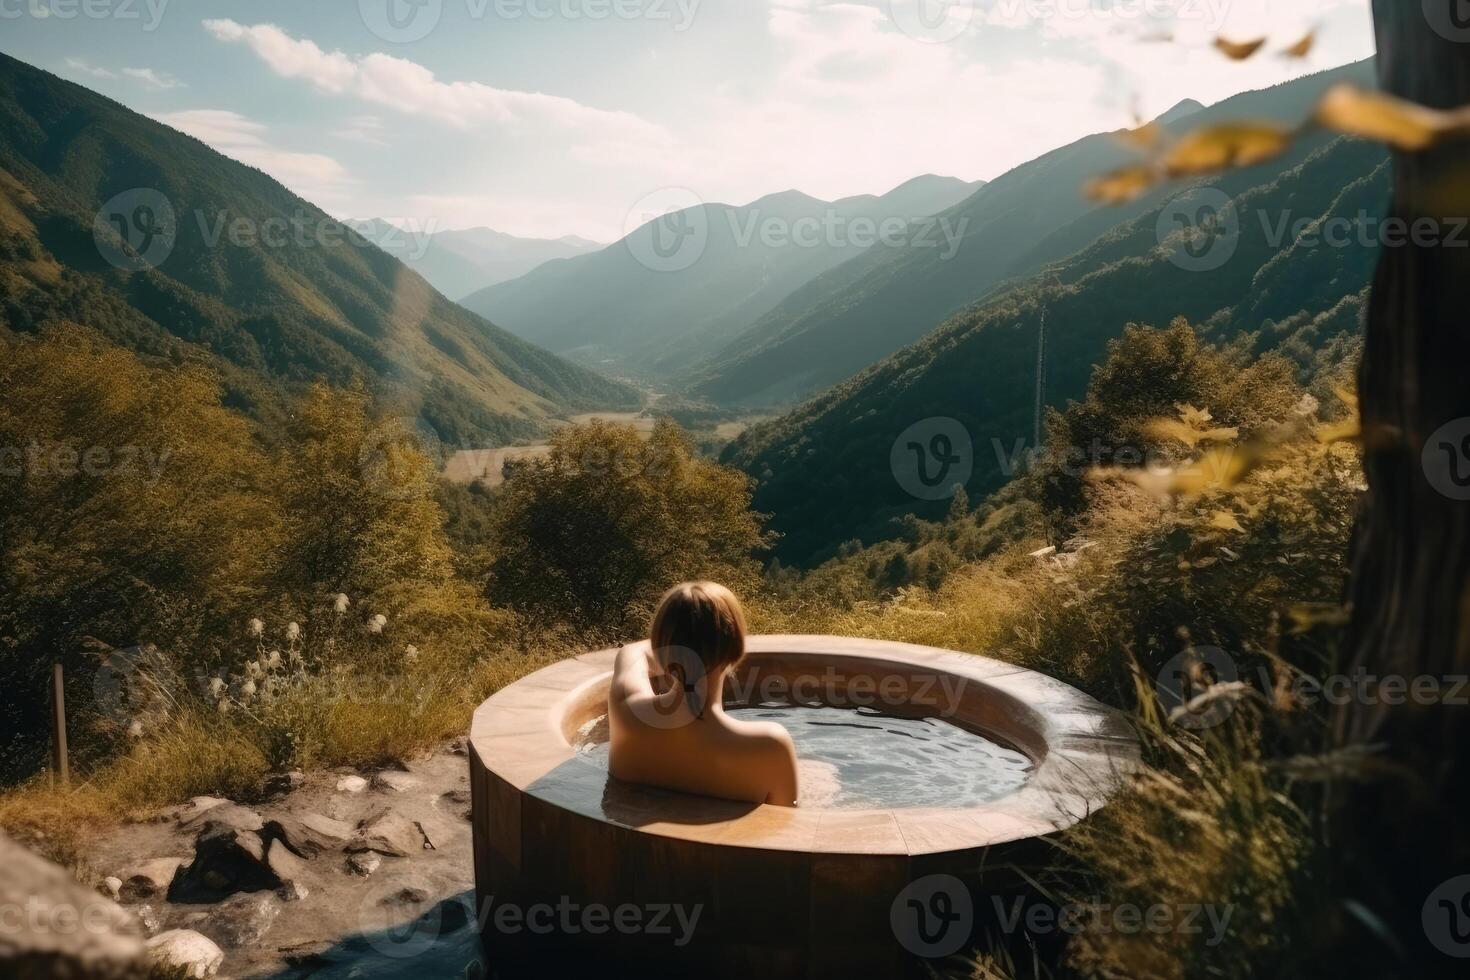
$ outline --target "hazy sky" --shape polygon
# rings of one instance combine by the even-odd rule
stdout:
[[[1206,103],[1373,53],[1366,0],[493,0],[0,0],[0,50],[106,94],[260,168],[340,218],[382,216],[440,229],[484,225],[526,236],[615,239],[645,197],[668,187],[687,188],[706,201],[742,203],[787,187],[825,198],[884,191],[922,172],[986,179],[1079,136],[1128,124],[1133,109],[1154,116],[1187,96]],[[1218,33],[1237,40],[1269,34],[1270,48],[1246,63],[1231,62],[1207,46]],[[1318,25],[1317,47],[1306,61],[1289,61],[1274,53]]]

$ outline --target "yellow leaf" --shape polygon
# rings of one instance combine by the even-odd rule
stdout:
[[[1235,514],[1229,511],[1215,511],[1210,520],[1209,526],[1219,530],[1239,532],[1243,533],[1245,529],[1241,525]]]
[[[1162,141],[1164,133],[1162,127],[1156,122],[1147,122],[1132,129],[1120,130],[1115,135],[1117,139],[1125,145],[1142,152],[1148,152],[1154,150]]]
[[[1137,199],[1155,185],[1159,178],[1155,170],[1145,165],[1133,165],[1090,180],[1084,187],[1084,194],[1090,199],[1105,204],[1121,204]]]
[[[1346,134],[1385,143],[1405,152],[1420,152],[1446,140],[1470,134],[1470,109],[1464,108],[1451,111],[1434,110],[1381,92],[1369,92],[1344,83],[1330,89],[1319,102],[1315,117],[1322,126]]]
[[[1317,429],[1316,434],[1317,440],[1323,444],[1330,444],[1346,441],[1355,441],[1361,439],[1361,429],[1358,417],[1354,415],[1335,423],[1325,424]]]
[[[1282,56],[1289,58],[1305,58],[1310,54],[1314,46],[1316,37],[1316,29],[1307,32],[1305,36],[1282,51]]]
[[[1163,165],[1166,173],[1173,177],[1207,174],[1235,167],[1250,166],[1276,157],[1289,148],[1293,133],[1274,122],[1224,124],[1197,130],[1185,136],[1165,156]]]
[[[1345,625],[1349,620],[1348,610],[1343,606],[1325,603],[1296,604],[1286,610],[1291,621],[1290,633],[1297,635],[1306,633],[1321,625],[1336,626]]]
[[[1241,42],[1230,41],[1223,37],[1217,37],[1214,42],[1214,46],[1229,58],[1237,61],[1241,61],[1251,58],[1265,44],[1266,38],[1262,38]]]
[[[1233,440],[1238,437],[1238,429],[1231,427],[1220,427],[1209,429],[1201,429],[1182,421],[1170,419],[1159,419],[1147,422],[1144,426],[1144,430],[1147,435],[1159,441],[1175,440],[1190,446],[1194,446],[1202,442],[1225,442]],[[1207,422],[1209,413],[1205,413]]]

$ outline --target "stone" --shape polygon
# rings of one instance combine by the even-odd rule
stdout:
[[[225,949],[241,949],[259,946],[274,925],[281,912],[281,905],[271,894],[238,895],[217,905],[204,915],[198,929]]]
[[[183,858],[174,857],[151,860],[123,871],[120,876],[121,880],[120,897],[123,902],[136,902],[148,899],[165,892],[171,884],[180,866],[185,863]]]
[[[115,876],[108,876],[103,879],[100,886],[102,893],[112,900],[117,901],[120,896],[121,888],[123,883],[121,879]]]
[[[0,925],[0,976],[22,975],[40,977],[119,975],[144,952],[142,929],[134,917],[111,900],[78,883],[65,869],[35,854],[0,834],[0,909],[23,910],[24,914],[15,918],[41,927]],[[77,929],[78,917],[85,927]]]
[[[358,793],[362,792],[368,788],[368,781],[359,775],[350,775],[342,778],[337,782],[336,786],[337,792]]]
[[[230,803],[227,799],[209,796],[196,796],[191,799],[189,806],[189,815],[195,815],[206,810],[222,805]]]
[[[404,793],[415,789],[419,784],[419,779],[405,772],[389,771],[383,771],[374,775],[371,785],[381,791],[395,793]]]
[[[265,779],[262,789],[265,796],[281,796],[286,795],[302,787],[306,781],[304,773],[296,771],[273,774]]]
[[[296,855],[279,840],[273,840],[268,843],[265,857],[268,868],[273,872],[283,885],[295,881],[301,880],[308,874],[305,862],[302,858]]]
[[[468,738],[465,736],[458,736],[449,743],[448,750],[450,754],[458,756],[463,756],[468,754]]]
[[[348,860],[348,867],[352,873],[362,877],[369,877],[380,867],[382,860],[380,854],[370,851],[351,854]]]
[[[468,821],[472,819],[472,801],[470,791],[457,789],[444,792],[438,799],[440,807],[447,810]]]
[[[424,849],[425,839],[418,826],[392,809],[384,811],[364,821],[358,831],[358,836],[347,845],[348,852],[374,851],[386,856],[397,857],[408,857],[419,853]]]
[[[268,843],[252,832],[220,828],[204,832],[197,841],[195,854],[191,863],[180,868],[168,890],[168,897],[171,902],[190,904],[217,902],[237,892],[273,891],[285,883],[270,864],[267,855]]]
[[[191,930],[169,930],[148,940],[146,946],[148,959],[157,966],[180,971],[186,976],[195,980],[204,980],[217,974],[224,960],[224,953],[212,940],[198,932]]]
[[[142,924],[147,935],[152,936],[163,930],[164,918],[160,911],[151,904],[144,903],[130,909]]]
[[[400,887],[396,888],[380,899],[379,904],[388,907],[401,907],[421,905],[429,900],[431,893],[427,888],[416,884],[405,884]]]
[[[305,900],[310,894],[309,889],[299,881],[294,879],[287,882],[277,889],[276,894],[279,899],[284,902],[295,902]]]
[[[182,829],[196,831],[201,835],[222,829],[245,832],[258,832],[264,827],[264,820],[259,813],[227,801],[195,813],[182,821]]]
[[[282,814],[267,822],[264,832],[266,836],[280,841],[295,854],[300,857],[310,859],[324,852],[341,849],[355,834],[354,828],[346,823],[315,812],[302,815]]]

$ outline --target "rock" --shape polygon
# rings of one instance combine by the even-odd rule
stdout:
[[[468,738],[465,736],[459,736],[452,740],[449,744],[448,750],[450,754],[458,756],[468,755]]]
[[[168,889],[168,897],[171,902],[190,904],[217,902],[237,892],[273,891],[285,883],[272,867],[267,856],[268,844],[253,832],[219,828],[207,831],[198,839],[193,861],[179,870]]]
[[[281,912],[280,903],[271,895],[240,895],[221,903],[203,915],[198,928],[225,949],[240,949],[258,946],[274,925]]]
[[[212,977],[217,973],[224,960],[223,951],[212,940],[196,931],[188,930],[171,930],[160,934],[147,941],[147,954],[150,961],[159,966],[183,971],[185,976],[199,980]]]
[[[122,881],[120,892],[121,901],[136,902],[151,898],[166,891],[171,884],[179,868],[184,862],[184,858],[159,858],[123,871],[120,876]]]
[[[195,815],[206,810],[222,805],[229,804],[229,800],[222,798],[207,796],[198,796],[191,799],[189,806],[191,815]]]
[[[419,779],[407,773],[392,771],[384,771],[374,775],[371,785],[376,789],[386,792],[399,793],[407,792],[419,786]]]
[[[284,902],[293,902],[305,900],[310,894],[309,889],[298,880],[291,880],[282,885],[276,892],[277,897]]]
[[[386,856],[406,857],[420,853],[424,848],[425,841],[422,833],[414,823],[393,810],[386,810],[364,821],[358,832],[358,836],[347,845],[348,852],[374,851]]]
[[[152,936],[158,934],[162,929],[164,921],[163,915],[151,904],[142,904],[130,909],[142,924],[147,935]]]
[[[218,830],[230,830],[244,832],[258,832],[264,827],[264,820],[257,812],[233,803],[224,802],[201,811],[183,820],[181,824],[183,829],[197,831],[202,835]]]
[[[15,914],[0,916],[0,976],[81,977],[120,974],[143,954],[142,928],[136,920],[117,904],[76,882],[67,871],[0,835],[0,908]]]
[[[299,770],[269,775],[263,783],[263,793],[267,796],[281,796],[286,795],[298,789],[305,784],[305,775]]]
[[[290,851],[281,840],[271,840],[267,846],[266,857],[266,864],[280,881],[282,885],[301,880],[308,874],[304,860]]]
[[[437,799],[441,808],[446,809],[465,820],[472,820],[472,799],[469,791],[456,789],[445,792]]]
[[[103,879],[100,886],[102,893],[106,895],[111,900],[115,901],[119,900],[121,888],[123,883],[121,879],[115,876],[108,876]]]
[[[351,854],[348,860],[348,867],[352,873],[362,877],[369,877],[380,867],[382,860],[380,854],[370,851]]]
[[[426,887],[414,884],[406,884],[392,890],[379,901],[379,905],[387,907],[401,907],[421,905],[429,900],[431,893]]]
[[[350,775],[342,778],[337,782],[336,786],[337,792],[360,793],[367,789],[369,783],[363,777],[356,775]]]
[[[354,836],[355,830],[351,825],[317,813],[308,813],[300,816],[287,814],[280,815],[267,822],[264,832],[265,836],[279,840],[297,856],[310,859],[326,851],[339,849]]]

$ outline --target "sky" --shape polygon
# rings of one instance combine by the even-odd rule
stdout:
[[[647,216],[648,202],[672,198],[738,204],[791,188],[825,200],[887,190],[924,173],[988,180],[1061,144],[1162,113],[1185,97],[1206,103],[1372,55],[1368,0],[462,0],[0,0],[0,50],[116,99],[267,173],[340,219],[383,217],[419,232],[483,226],[526,237],[616,240]],[[1270,39],[1260,55],[1234,63],[1210,47],[1216,37]],[[1309,58],[1290,61],[1277,53],[1315,26],[1318,40]]]

